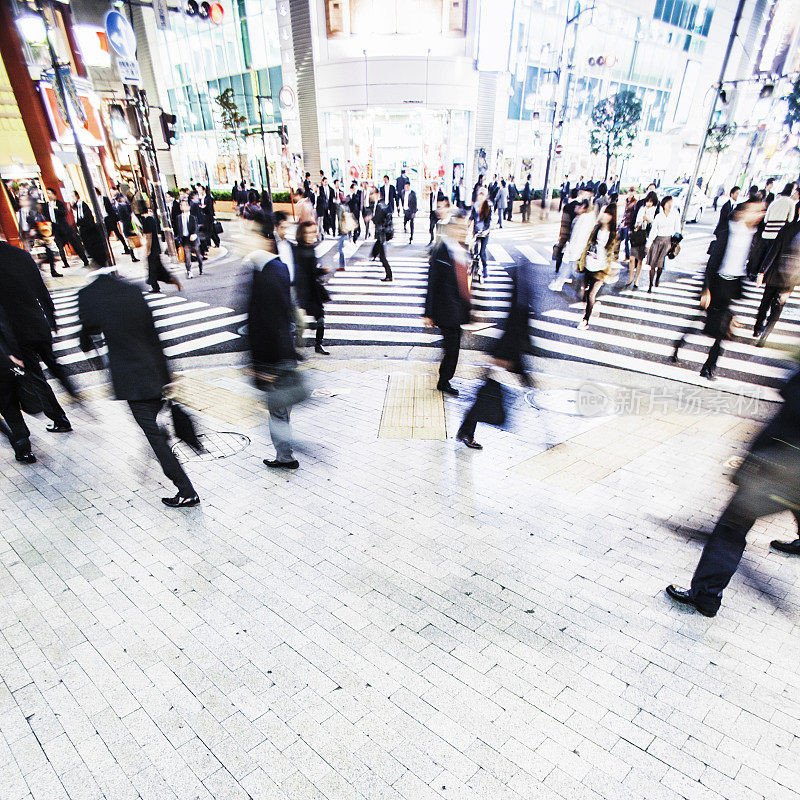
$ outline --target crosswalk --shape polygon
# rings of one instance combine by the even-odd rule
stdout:
[[[237,313],[231,308],[211,305],[205,302],[188,300],[176,294],[165,295],[148,293],[146,300],[153,314],[155,325],[166,355],[170,357],[181,357],[211,353],[223,347],[227,350],[236,349],[234,340],[242,340],[237,330],[246,320],[246,314]],[[53,347],[55,353],[61,364],[81,366],[93,353],[86,354],[79,347],[80,325],[78,315],[78,301],[76,289],[52,292],[58,325]],[[103,348],[98,351],[102,356],[107,351]]]
[[[532,325],[538,352],[546,355],[625,369],[673,380],[773,399],[777,398],[776,390],[795,363],[791,350],[800,344],[800,298],[796,293],[789,301],[766,347],[758,348],[751,334],[762,291],[752,286],[745,287],[743,298],[734,304],[733,309],[740,326],[734,340],[724,343],[717,370],[718,380],[712,385],[698,374],[706,359],[711,340],[701,332],[705,316],[698,306],[700,276],[685,276],[663,283],[651,293],[627,290],[602,294],[594,310],[589,329],[578,330],[577,325],[586,309],[583,302],[571,302],[567,308],[551,308],[542,312]],[[671,360],[675,341],[688,332],[677,364]]]

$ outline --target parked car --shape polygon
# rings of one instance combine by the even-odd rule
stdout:
[[[699,188],[695,188],[692,194],[689,210],[686,217],[686,222],[699,222],[702,218],[705,210],[713,205],[713,201]],[[660,196],[671,195],[674,199],[674,204],[680,214],[682,214],[685,203],[688,190],[688,185],[663,187],[659,191]]]

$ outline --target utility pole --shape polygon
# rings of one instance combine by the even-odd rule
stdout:
[[[264,135],[265,134],[263,122],[263,118],[261,102],[264,96],[259,94],[255,95],[258,105],[260,129],[260,134],[264,159],[266,178],[266,187],[268,198],[268,210],[272,214],[273,206],[273,200],[270,182],[268,158],[267,153]]]
[[[719,79],[714,88],[714,96],[709,113],[691,180],[687,189],[687,194],[681,216],[681,228],[685,224],[692,196],[700,169],[710,130],[712,125],[729,60],[737,34],[739,24],[741,20],[746,0],[739,0],[726,50],[721,67]]]
[[[74,117],[74,110],[71,105],[65,85],[57,55],[51,37],[52,30],[41,1],[37,0],[36,9],[43,21],[45,27],[48,49],[54,72],[54,89],[61,98],[67,117],[67,122],[71,129],[75,146],[83,176],[90,198],[96,222],[102,234],[110,264],[114,265],[115,261],[104,222],[104,211],[101,206],[87,162]],[[44,0],[51,15],[55,20],[55,14],[51,0]]]

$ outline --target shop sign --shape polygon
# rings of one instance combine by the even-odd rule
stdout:
[[[162,30],[167,30],[169,27],[169,13],[167,0],[153,0],[153,10],[155,15],[156,27]]]

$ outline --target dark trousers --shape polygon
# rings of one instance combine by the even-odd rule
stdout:
[[[41,365],[41,361],[47,366],[51,373],[68,392],[73,397],[77,396],[77,391],[64,370],[56,360],[50,342],[42,341],[38,342],[25,342],[20,345],[20,355],[23,361],[27,375],[35,385],[35,390],[41,401],[44,414],[55,423],[67,422],[67,417],[65,412],[58,402],[49,384],[45,378]]]
[[[409,226],[410,235],[409,242],[413,241],[414,231],[414,216],[410,216],[407,221]],[[405,225],[404,228],[405,231]]]
[[[215,229],[215,221],[213,218],[209,221],[208,228],[208,235],[210,240],[214,243],[215,247],[220,247],[220,239],[218,234]]]
[[[508,221],[512,221],[513,204],[513,200],[509,199],[508,205],[504,212],[504,218]]]
[[[505,213],[506,209],[504,208],[498,208],[498,225],[501,229],[503,227],[502,222],[505,216]]]
[[[741,279],[727,279],[715,276],[711,285],[711,298],[708,313],[710,318],[715,318],[715,340],[710,348],[704,367],[712,371],[716,368],[718,359],[722,352],[722,342],[728,337],[730,322],[730,307],[733,300],[741,296]]]
[[[597,277],[588,270],[584,270],[584,286],[586,293],[586,306],[584,318],[588,323],[591,316],[599,291],[603,284],[603,279]]]
[[[373,258],[378,257],[385,270],[385,277],[391,279],[392,277],[392,271],[387,259],[383,239],[379,236],[378,236],[373,247],[371,257]]]
[[[73,228],[68,228],[64,235],[56,238],[56,242],[63,262],[66,267],[69,267],[64,248],[65,244],[70,244],[76,253],[84,263],[84,265],[88,265],[88,259],[83,244],[77,231]]]
[[[174,483],[180,495],[185,497],[192,496],[196,494],[192,484],[170,447],[168,433],[157,423],[157,415],[163,405],[163,401],[160,397],[148,400],[134,401],[127,401],[133,416],[144,433],[166,477]]]
[[[9,377],[0,377],[0,416],[5,422],[0,424],[0,430],[8,439],[16,455],[22,455],[30,451],[30,432],[25,422],[21,411],[17,394],[13,379]]]
[[[159,281],[170,283],[176,283],[173,277],[168,271],[163,264],[160,253],[150,253],[147,258],[148,268],[148,275],[147,282],[155,293],[160,291]]]
[[[454,376],[459,357],[461,337],[461,326],[439,326],[443,340],[442,344],[443,352],[441,363],[440,363],[438,384],[440,387],[447,385]]]
[[[457,435],[470,439],[474,439],[477,422],[476,406],[474,403],[467,412],[459,428]]]
[[[757,314],[754,326],[754,332],[759,332],[764,328],[771,332],[780,316],[785,303],[792,291],[791,287],[786,288],[777,286],[772,286],[766,285],[764,290]]]
[[[115,235],[122,245],[124,253],[132,255],[133,253],[128,244],[127,240],[122,233],[119,226],[119,221],[116,221],[109,217],[105,217],[104,221],[110,244],[111,233]]]
[[[705,546],[691,582],[691,591],[699,606],[710,611],[716,611],[721,603],[722,594],[739,566],[746,544],[746,535],[760,517],[786,510],[786,506],[771,498],[768,493],[740,487],[719,519]],[[794,515],[800,528],[800,511],[792,510]]]
[[[523,201],[521,205],[521,222],[527,222],[529,221],[531,201]]]
[[[563,254],[565,245],[557,244],[555,252],[556,252],[555,263],[555,273],[557,274],[560,270],[563,259]]]

